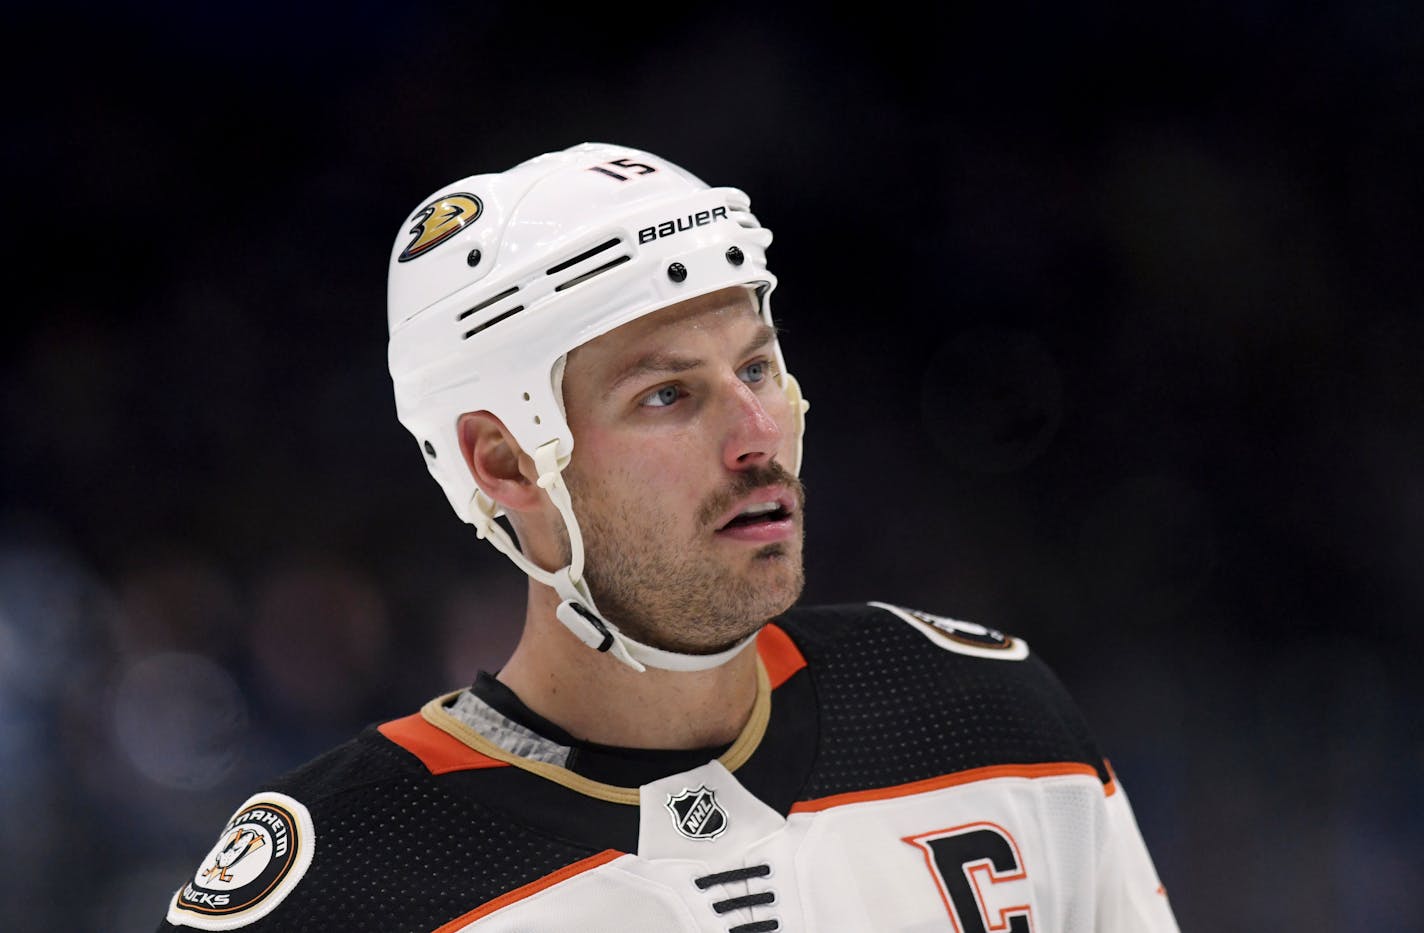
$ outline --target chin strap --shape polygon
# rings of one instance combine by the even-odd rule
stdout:
[[[722,665],[748,646],[756,638],[754,633],[724,651],[706,655],[677,653],[646,645],[623,634],[616,625],[603,619],[583,578],[584,552],[582,537],[567,488],[561,477],[562,466],[557,455],[557,441],[552,441],[535,450],[534,459],[538,475],[537,484],[547,492],[564,520],[570,541],[571,559],[568,566],[553,572],[541,568],[523,554],[505,529],[495,520],[499,512],[499,506],[477,489],[468,511],[479,538],[487,540],[531,578],[555,590],[561,601],[556,610],[556,617],[583,643],[600,652],[606,652],[636,671],[643,672],[649,667],[675,671],[707,670]]]
[[[570,543],[571,557],[569,565],[557,571],[544,570],[526,557],[496,518],[500,511],[498,505],[477,488],[468,510],[470,522],[475,526],[478,537],[488,541],[531,578],[555,590],[561,600],[555,612],[560,622],[587,646],[609,654],[636,671],[643,672],[649,667],[674,671],[709,670],[726,663],[754,641],[756,632],[717,654],[687,654],[668,651],[643,644],[622,633],[616,625],[601,617],[583,574],[585,554],[582,537],[569,493],[561,474],[569,459],[558,457],[558,440],[551,441],[534,450],[538,486],[547,492],[564,521]],[[784,372],[780,383],[793,409],[796,435],[795,457],[792,472],[799,475],[806,413],[811,405],[802,395],[796,378]]]
[[[561,622],[588,646],[600,651],[606,651],[636,671],[643,672],[649,667],[673,671],[692,671],[712,669],[726,663],[754,641],[756,632],[725,650],[714,654],[685,654],[663,650],[639,642],[622,633],[616,626],[602,620],[579,602],[566,599],[557,606],[556,615]]]

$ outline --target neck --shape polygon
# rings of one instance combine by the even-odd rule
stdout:
[[[650,668],[641,674],[606,654],[596,652],[580,642],[554,615],[559,599],[553,591],[531,580],[524,631],[514,653],[497,676],[530,708],[581,740],[607,745],[659,749],[689,749],[732,743],[749,718],[756,694],[756,650],[752,645],[723,665],[706,671],[678,672]]]

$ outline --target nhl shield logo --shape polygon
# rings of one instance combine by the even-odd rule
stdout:
[[[674,824],[679,833],[691,839],[712,839],[724,831],[729,823],[727,813],[716,800],[715,792],[702,785],[695,789],[685,789],[679,794],[669,796],[666,805],[673,817]]]

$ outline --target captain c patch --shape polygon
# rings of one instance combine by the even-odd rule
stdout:
[[[225,827],[214,847],[200,864],[193,878],[174,895],[167,916],[168,923],[205,930],[224,931],[242,927],[272,912],[293,889],[309,867],[314,854],[315,834],[307,807],[287,795],[270,792],[256,794],[243,804]]]

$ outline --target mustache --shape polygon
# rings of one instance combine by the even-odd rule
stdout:
[[[698,509],[696,517],[699,525],[710,525],[740,499],[759,488],[772,485],[781,485],[790,489],[795,498],[798,513],[804,509],[805,489],[800,479],[778,463],[772,461],[766,465],[754,467],[737,474],[729,486],[712,494]]]

